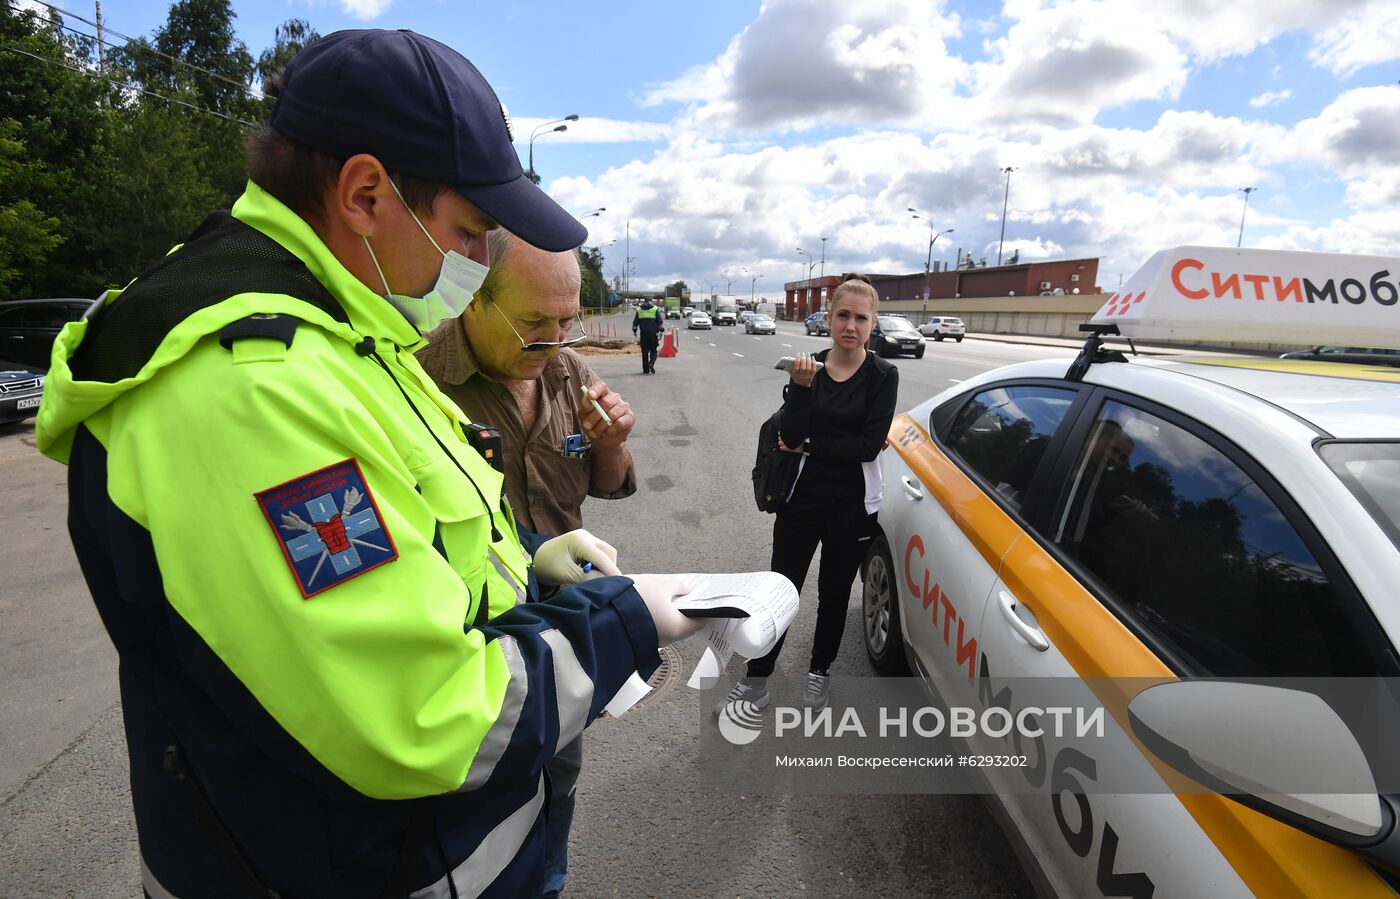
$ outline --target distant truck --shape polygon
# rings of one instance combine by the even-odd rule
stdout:
[[[713,318],[715,325],[728,325],[733,326],[737,324],[737,308],[733,305],[722,304],[717,306]]]
[[[760,302],[755,308],[756,313],[777,320],[776,308],[776,304],[767,302]]]
[[[668,297],[664,300],[665,318],[670,319],[677,319],[681,318],[681,301],[679,297]]]

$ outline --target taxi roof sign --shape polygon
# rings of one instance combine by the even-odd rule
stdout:
[[[1222,340],[1311,344],[1347,344],[1400,349],[1400,258],[1393,257],[1191,246],[1158,251],[1091,318],[1093,324],[1115,324],[1124,336],[1149,339]]]

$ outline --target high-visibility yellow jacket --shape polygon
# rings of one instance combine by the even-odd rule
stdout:
[[[93,320],[70,324],[58,337],[35,430],[41,451],[70,465],[71,530],[83,572],[120,656],[134,799],[148,889],[152,895],[217,895],[226,864],[193,814],[187,787],[161,771],[162,754],[175,743],[253,870],[282,895],[378,896],[390,875],[414,809],[428,806],[443,850],[415,859],[415,888],[434,883],[447,896],[449,870],[458,896],[528,891],[537,864],[544,763],[594,718],[634,669],[647,675],[658,663],[655,627],[628,578],[606,578],[564,591],[548,603],[517,604],[531,585],[526,546],[539,538],[517,530],[497,472],[465,441],[463,416],[414,361],[423,339],[399,312],[344,269],[305,221],[251,183],[230,216],[212,216],[189,241],[121,291],[112,291]]]

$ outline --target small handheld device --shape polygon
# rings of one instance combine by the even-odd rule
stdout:
[[[611,419],[603,409],[596,398],[589,395],[589,387],[580,384],[582,393],[589,401],[600,416],[606,427],[610,427],[613,423]]]
[[[774,367],[775,369],[785,371],[791,373],[794,364],[796,360],[794,356],[784,356],[778,360]],[[825,366],[822,362],[814,360],[816,370],[820,370]]]
[[[576,433],[565,436],[561,452],[565,458],[587,459],[591,451],[591,445],[585,442],[582,433]]]
[[[471,446],[496,470],[503,473],[502,446],[502,439],[499,431],[490,425],[471,423],[466,427],[466,435]]]

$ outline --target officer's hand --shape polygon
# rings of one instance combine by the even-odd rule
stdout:
[[[791,380],[800,387],[810,387],[813,382],[817,370],[815,361],[811,355],[805,353],[797,355],[791,370]]]
[[[534,555],[533,567],[540,582],[547,585],[563,585],[577,583],[595,577],[621,574],[616,564],[617,552],[615,548],[583,529],[577,529],[547,541],[541,545]],[[585,562],[592,563],[592,571],[586,573],[581,566]]]
[[[664,646],[691,636],[704,627],[705,619],[692,619],[681,613],[672,603],[673,597],[685,595],[691,588],[677,577],[670,575],[645,574],[632,576],[635,588],[645,602],[653,620],[658,637],[658,646]]]
[[[635,424],[635,418],[629,404],[624,401],[619,394],[610,390],[604,382],[598,381],[590,387],[587,396],[582,397],[578,410],[582,431],[596,449],[615,449],[625,442]],[[596,399],[611,421],[611,425],[606,424],[589,399]]]

